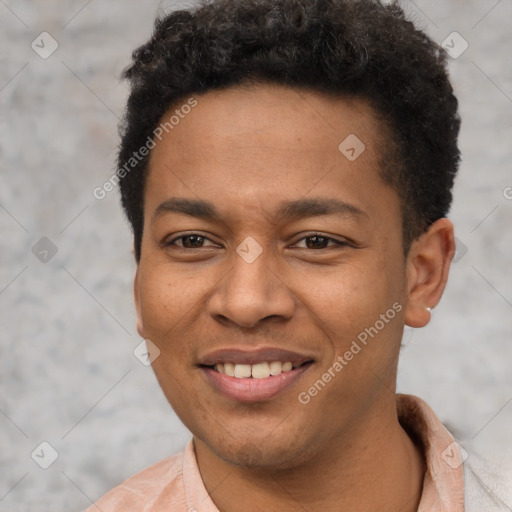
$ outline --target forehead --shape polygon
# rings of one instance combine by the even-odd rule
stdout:
[[[269,142],[267,136],[272,135],[273,147],[279,146],[284,150],[288,147],[295,151],[323,148],[329,150],[336,150],[340,142],[348,135],[360,136],[367,139],[371,136],[378,139],[377,120],[375,113],[366,100],[354,97],[329,95],[316,91],[273,84],[250,84],[212,91],[194,97],[197,103],[193,109],[187,108],[187,98],[171,107],[161,118],[161,127],[172,118],[172,126],[167,126],[164,136],[172,133],[175,144],[189,147],[193,146],[200,149],[218,141],[222,141],[222,150],[228,145],[239,145],[247,143],[246,137],[250,137],[252,144]],[[371,147],[374,141],[366,140]],[[211,146],[209,150],[217,149]]]
[[[195,96],[197,104],[193,109],[182,109],[180,103],[174,106],[162,116],[161,127],[174,115],[173,125],[168,124],[150,157],[145,202],[154,212],[162,201],[177,196],[199,199],[212,199],[217,203],[245,206],[246,210],[254,212],[263,205],[312,196],[335,196],[364,210],[375,195],[375,188],[388,188],[379,175],[379,154],[382,140],[379,123],[369,104],[361,99],[330,96],[316,92],[265,84],[226,89]]]

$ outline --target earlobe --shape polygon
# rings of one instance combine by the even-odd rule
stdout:
[[[430,320],[431,315],[430,309],[437,305],[444,291],[448,277],[450,265],[455,252],[455,248],[453,224],[447,218],[442,218],[432,224],[426,232],[413,242],[407,260],[407,290],[408,296],[404,322],[411,327],[424,327]]]

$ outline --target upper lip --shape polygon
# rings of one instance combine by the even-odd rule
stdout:
[[[269,347],[250,350],[242,350],[239,348],[226,348],[213,351],[200,358],[199,359],[199,365],[208,366],[213,366],[219,363],[246,364],[256,364],[266,362],[278,361],[285,362],[292,362],[294,366],[302,364],[308,361],[313,361],[312,357],[307,355],[280,348],[273,348]]]

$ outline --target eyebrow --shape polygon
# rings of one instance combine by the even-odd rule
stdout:
[[[354,205],[337,199],[317,197],[315,198],[301,199],[281,202],[275,214],[276,219],[280,221],[294,221],[305,218],[318,216],[333,215],[344,217],[368,217],[367,213]],[[173,197],[164,201],[156,208],[153,219],[167,213],[179,213],[209,221],[218,222],[222,222],[222,216],[213,203],[207,201],[184,198]]]

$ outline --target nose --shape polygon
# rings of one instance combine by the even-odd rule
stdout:
[[[292,318],[296,306],[296,302],[290,289],[278,273],[273,262],[274,256],[269,249],[265,249],[254,261],[247,260],[235,253],[233,257],[233,265],[218,285],[211,297],[208,305],[210,315],[221,322],[232,322],[243,328],[252,328],[264,319],[274,317],[284,320]]]

